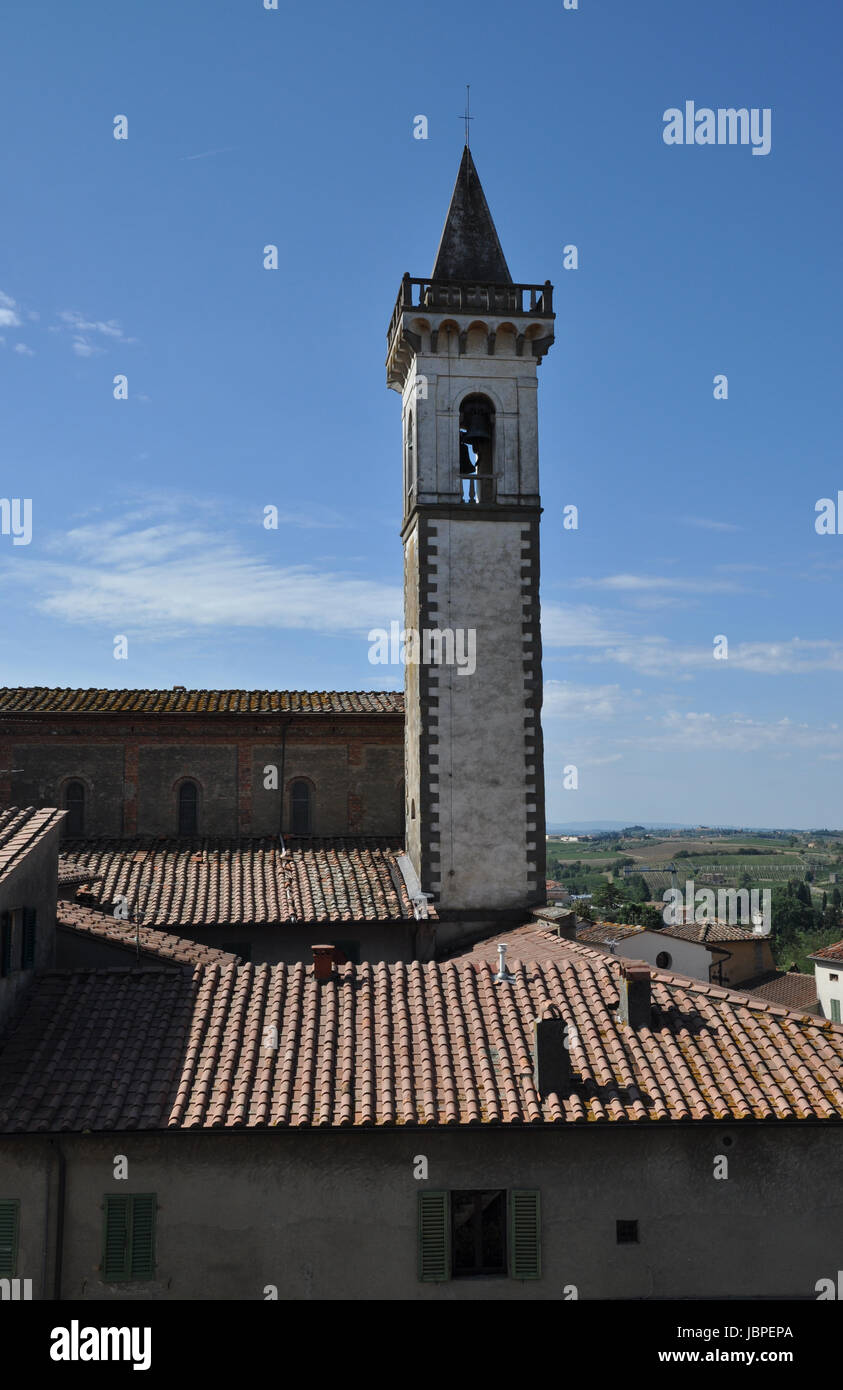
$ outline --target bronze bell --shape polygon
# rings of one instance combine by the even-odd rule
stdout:
[[[480,403],[469,403],[464,410],[464,424],[461,428],[461,438],[465,443],[474,447],[488,443],[491,438],[490,422],[488,409]]]

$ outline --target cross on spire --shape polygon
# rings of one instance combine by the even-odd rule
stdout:
[[[467,148],[470,147],[470,139],[469,122],[475,118],[470,115],[470,85],[466,84],[466,112],[459,118],[464,120],[465,124],[465,144]]]

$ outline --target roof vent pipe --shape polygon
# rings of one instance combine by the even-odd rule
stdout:
[[[507,969],[505,960],[507,948],[507,944],[499,944],[497,948],[499,959],[497,973],[494,978],[495,984],[506,983],[514,983],[516,977]]]

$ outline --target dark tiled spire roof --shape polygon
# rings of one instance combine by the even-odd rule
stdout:
[[[470,151],[467,145],[464,151],[436,258],[432,277],[434,281],[449,280],[477,281],[492,284],[511,284],[512,280],[489,208]]]

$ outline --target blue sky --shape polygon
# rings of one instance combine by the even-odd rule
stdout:
[[[402,273],[429,274],[462,150],[464,83],[472,83],[472,149],[514,279],[556,283],[557,342],[540,369],[547,800],[550,820],[633,819],[743,824],[840,825],[843,760],[841,590],[843,535],[816,535],[815,502],[841,490],[840,6],[832,0],[714,0],[707,4],[598,0],[513,7],[511,2],[289,6],[267,12],[260,0],[5,3],[2,13],[0,304],[1,496],[32,498],[31,544],[0,535],[3,685],[398,688],[402,671],[369,665],[367,630],[401,617],[399,400],[384,385],[385,334]],[[689,100],[706,107],[771,108],[772,149],[761,157],[746,146],[666,146],[662,113]],[[280,270],[263,270],[262,247],[279,245]],[[580,269],[562,269],[562,246],[577,244]],[[562,507],[579,507],[579,530],[562,530]],[[578,766],[578,790],[563,790],[563,765]],[[112,399],[115,374],[128,376],[128,400]],[[729,400],[714,400],[714,375],[727,374]],[[415,115],[428,116],[429,139],[412,139]],[[279,530],[263,529],[265,506],[279,507]],[[128,140],[113,139],[114,116],[128,117]],[[713,660],[716,635],[728,636],[728,660]],[[116,635],[128,636],[128,660],[114,660]]]

